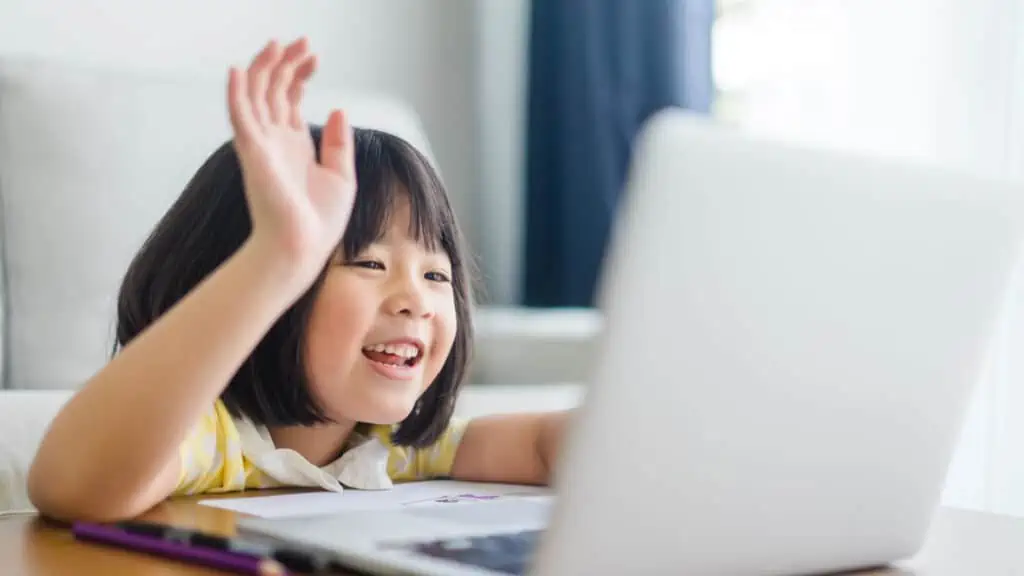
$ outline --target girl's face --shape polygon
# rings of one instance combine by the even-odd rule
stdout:
[[[400,196],[384,237],[349,262],[338,260],[328,268],[323,285],[315,299],[306,337],[306,364],[312,395],[329,417],[341,421],[393,424],[403,420],[411,411],[418,398],[437,376],[446,361],[456,336],[457,320],[450,259],[445,252],[430,252],[410,235],[410,208],[408,200]]]

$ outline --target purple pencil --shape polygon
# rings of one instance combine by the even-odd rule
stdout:
[[[186,562],[253,576],[283,576],[288,573],[279,563],[271,559],[208,548],[198,547],[148,536],[130,533],[116,527],[93,523],[78,522],[73,525],[72,532],[76,539],[106,544],[120,548],[152,554]]]

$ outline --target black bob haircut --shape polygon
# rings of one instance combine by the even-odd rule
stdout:
[[[393,430],[392,439],[397,445],[422,447],[434,443],[449,424],[460,387],[470,362],[473,341],[471,267],[463,240],[443,184],[427,158],[402,138],[380,131],[354,128],[357,194],[349,224],[339,243],[339,255],[349,260],[383,235],[399,195],[409,198],[412,234],[429,249],[445,251],[452,262],[452,280],[458,326],[452,350],[435,380],[424,392],[409,415]],[[179,301],[244,243],[251,231],[251,221],[245,197],[240,164],[231,140],[223,144],[205,161],[135,255],[123,279],[118,298],[115,353]],[[307,425],[331,421],[311,395],[303,359],[306,330],[315,297],[322,286],[328,262],[311,287],[274,324],[232,378],[221,396],[229,412],[266,426]],[[310,129],[318,155],[323,128],[312,125]]]

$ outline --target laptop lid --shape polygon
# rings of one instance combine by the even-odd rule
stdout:
[[[756,574],[816,572],[884,563],[912,554],[920,545],[936,506],[973,386],[982,367],[1020,241],[1019,188],[931,167],[759,141],[696,121],[677,109],[655,115],[640,138],[602,284],[606,329],[583,407],[577,415],[556,480],[560,502],[538,556],[539,574],[637,573]]]

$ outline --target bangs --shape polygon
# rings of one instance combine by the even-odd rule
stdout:
[[[407,200],[409,207],[409,236],[431,252],[444,252],[453,257],[454,222],[441,183],[426,158],[406,142],[394,136],[381,132],[356,129],[364,132],[363,138],[356,138],[355,162],[358,187],[352,213],[345,233],[340,243],[338,252],[346,259],[353,259],[371,244],[381,240],[387,232],[400,201]]]

